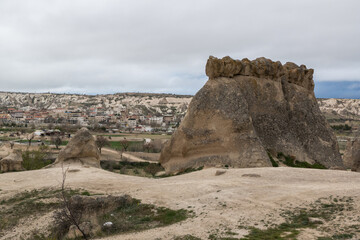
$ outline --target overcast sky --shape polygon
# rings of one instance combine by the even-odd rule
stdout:
[[[12,91],[86,93],[90,94],[124,92],[157,92],[187,94],[195,94],[207,80],[204,71],[206,61],[209,55],[220,57],[228,55],[234,58],[241,59],[245,57],[252,59],[263,56],[283,63],[290,61],[315,69],[315,84],[320,83],[316,89],[322,97],[360,97],[360,0],[303,0],[299,1],[291,0],[190,0],[61,0],[0,0],[0,82],[2,91]],[[339,87],[331,88],[335,83],[343,87],[340,92]]]

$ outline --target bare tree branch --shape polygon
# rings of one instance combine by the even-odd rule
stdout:
[[[63,163],[62,165],[62,174],[63,178],[62,180],[61,191],[62,199],[64,206],[64,210],[63,212],[65,216],[72,224],[76,226],[76,228],[80,231],[82,235],[85,240],[88,240],[88,238],[84,231],[81,229],[79,221],[81,217],[82,216],[76,216],[70,202],[66,195],[65,185],[66,177],[67,173],[69,169],[69,165],[65,171],[64,170]]]

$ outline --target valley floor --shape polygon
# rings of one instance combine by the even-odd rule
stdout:
[[[333,198],[340,199],[345,197],[353,199],[352,210],[339,214],[335,220],[337,227],[332,226],[334,222],[325,223],[321,228],[302,229],[297,238],[307,240],[334,235],[336,229],[346,229],[349,225],[359,224],[360,218],[360,174],[345,171],[306,169],[281,167],[275,168],[227,169],[225,173],[217,176],[214,175],[218,169],[212,168],[172,177],[157,179],[137,177],[118,174],[95,168],[88,168],[74,165],[69,168],[80,170],[69,172],[66,181],[68,187],[85,189],[90,192],[117,195],[128,194],[132,197],[139,199],[144,203],[148,203],[173,209],[185,209],[194,211],[195,216],[179,223],[168,226],[125,235],[108,237],[103,239],[170,239],[188,234],[201,239],[208,239],[212,236],[225,236],[229,234],[235,239],[245,236],[251,227],[263,229],[284,223],[283,210],[291,210],[297,207],[306,207],[322,198],[326,199]],[[22,191],[48,187],[60,188],[62,179],[62,168],[52,168],[39,170],[0,174],[0,201]],[[10,239],[30,230],[25,227],[19,227],[1,239]],[[360,237],[360,233],[355,231],[353,237]],[[39,225],[33,227],[41,227],[41,221]]]

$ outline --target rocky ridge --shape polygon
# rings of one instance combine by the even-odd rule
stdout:
[[[203,88],[194,96],[187,113],[179,128],[165,147],[162,152],[160,160],[168,172],[175,172],[194,167],[207,166],[258,167],[271,166],[268,154],[275,155],[281,153],[291,156],[298,161],[322,164],[329,168],[334,167],[343,167],[336,139],[319,108],[314,94],[313,69],[307,69],[305,65],[299,66],[293,63],[282,64],[262,57],[252,61],[247,59],[239,60],[233,60],[228,57],[221,59],[210,57],[206,65],[206,73],[209,79]]]

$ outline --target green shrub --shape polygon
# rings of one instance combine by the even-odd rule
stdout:
[[[273,167],[279,167],[278,163],[274,160],[270,153],[268,151],[268,155]]]
[[[320,163],[316,162],[313,164],[311,164],[307,162],[298,161],[294,156],[286,155],[281,152],[280,151],[277,155],[278,158],[281,162],[290,167],[303,168],[308,168],[323,169],[327,169],[325,166]]]
[[[150,175],[155,176],[156,173],[162,171],[164,171],[164,169],[160,164],[156,164],[152,163],[150,164],[144,168],[144,171],[147,173],[152,174]]]
[[[178,210],[174,210],[162,207],[157,207],[153,205],[147,204],[142,204],[140,200],[132,199],[132,201],[127,203],[120,206],[116,209],[108,213],[106,213],[98,217],[98,221],[101,223],[107,222],[109,221],[113,223],[112,227],[108,229],[102,229],[98,234],[99,236],[103,236],[128,232],[140,231],[157,227],[160,227],[176,223],[184,220],[188,218],[190,214],[187,210],[182,209]]]
[[[286,221],[278,225],[265,229],[261,229],[253,227],[249,227],[250,232],[246,236],[240,239],[247,240],[256,240],[265,239],[269,240],[288,239],[297,239],[297,237],[300,233],[301,230],[306,229],[316,228],[324,223],[321,221],[318,222],[314,221],[310,221],[310,218],[319,218],[325,221],[329,221],[333,220],[346,209],[350,209],[353,203],[352,199],[344,197],[343,201],[350,201],[345,203],[332,202],[332,198],[323,198],[319,199],[313,203],[307,208],[297,208],[286,211],[284,211],[281,215]],[[320,239],[327,239],[349,239],[355,235],[350,232],[345,233],[340,233],[331,237],[333,238],[322,237],[317,238]]]
[[[36,150],[30,151],[28,150],[22,153],[23,163],[23,167],[27,170],[33,170],[40,169],[52,163],[52,160],[46,159],[48,155],[45,151],[40,150]]]
[[[352,129],[352,127],[347,124],[343,125],[342,124],[338,125],[332,125],[331,128],[335,130],[343,130],[347,131]]]

